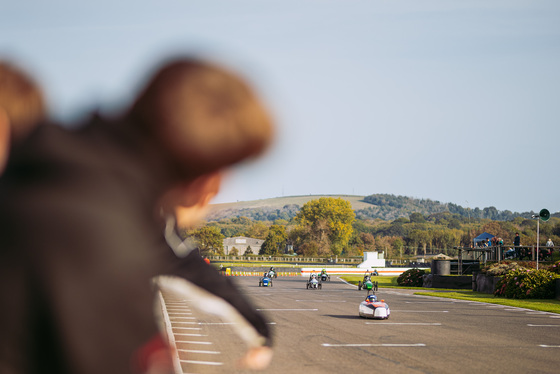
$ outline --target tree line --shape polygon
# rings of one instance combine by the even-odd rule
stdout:
[[[507,210],[501,211],[492,206],[483,208],[467,208],[451,203],[442,203],[436,200],[414,198],[389,194],[373,194],[364,197],[363,201],[372,205],[366,208],[355,210],[356,218],[364,220],[371,219],[379,219],[390,221],[399,218],[408,218],[411,213],[420,213],[426,216],[433,214],[446,212],[467,218],[478,219],[487,219],[501,221],[510,221],[518,217],[529,218],[536,212],[514,212]],[[289,221],[297,215],[301,208],[298,204],[287,204],[280,208],[265,206],[257,208],[245,208],[239,209],[233,208],[225,209],[212,213],[212,220],[218,221],[230,218],[243,217],[258,221],[273,222],[280,219]],[[555,216],[560,218],[560,214],[556,213]]]
[[[400,217],[389,220],[359,216],[359,211],[354,212],[349,202],[340,198],[321,198],[304,204],[291,219],[279,218],[272,220],[259,220],[245,216],[226,218],[216,221],[207,222],[199,228],[182,232],[183,237],[190,236],[199,242],[202,254],[223,254],[222,240],[226,237],[244,236],[264,240],[260,254],[273,255],[284,254],[287,250],[297,254],[311,257],[316,256],[330,257],[339,256],[362,256],[364,251],[380,251],[385,253],[386,257],[391,259],[406,258],[422,254],[437,253],[456,254],[454,247],[467,247],[472,245],[472,239],[484,232],[503,238],[505,245],[512,245],[516,231],[521,235],[521,244],[532,245],[536,244],[536,220],[519,215],[509,220],[500,220],[480,217],[470,213],[465,216],[461,214],[448,211],[427,213],[410,212],[407,217]],[[540,245],[544,245],[549,237],[560,246],[560,218],[554,216],[547,222],[540,222]],[[373,202],[402,208],[411,201],[390,195],[374,195]],[[427,207],[433,206],[429,200],[419,202]],[[386,200],[379,200],[380,196]]]

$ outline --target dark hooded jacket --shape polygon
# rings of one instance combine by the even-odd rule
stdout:
[[[176,259],[162,236],[162,224],[156,210],[158,199],[167,188],[184,177],[164,151],[148,136],[125,121],[108,121],[95,117],[85,126],[74,131],[51,125],[40,126],[24,143],[12,152],[5,174],[0,178],[0,330],[0,373],[119,373],[134,372],[137,367],[138,353],[159,334],[153,314],[154,291],[151,280],[157,274],[178,275],[230,301],[266,339],[270,337],[264,320],[231,283],[194,253],[183,259]]]

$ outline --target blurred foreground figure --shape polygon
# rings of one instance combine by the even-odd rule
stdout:
[[[196,218],[208,203],[206,186],[198,195],[196,185],[208,185],[204,181],[218,179],[221,171],[236,163],[262,153],[272,138],[272,126],[264,108],[246,84],[234,75],[218,67],[190,59],[179,59],[167,64],[154,75],[131,108],[120,118],[109,120],[95,117],[79,130],[70,131],[51,124],[41,125],[12,150],[5,173],[0,179],[0,296],[0,373],[164,373],[173,371],[168,348],[155,323],[153,309],[154,293],[150,286],[152,277],[162,274],[187,276],[181,272],[199,261],[187,251],[179,257],[173,254],[163,234],[165,224],[161,212],[174,212],[180,205],[190,210],[186,217]],[[251,323],[264,344],[270,344],[270,335],[262,317],[254,311],[242,311],[246,302],[234,307],[246,318],[254,317]],[[206,281],[191,275],[203,287]]]

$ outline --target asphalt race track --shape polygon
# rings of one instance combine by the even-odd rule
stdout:
[[[268,318],[273,329],[275,340],[273,361],[266,373],[353,373],[366,372],[403,373],[558,373],[560,369],[560,315],[490,304],[417,296],[411,290],[381,289],[376,293],[379,299],[384,299],[391,307],[391,317],[386,320],[371,320],[358,317],[358,304],[366,297],[366,291],[360,291],[333,276],[330,282],[324,282],[321,290],[306,290],[306,278],[274,278],[273,287],[258,287],[258,277],[238,277],[234,279],[244,292]],[[230,326],[213,317],[199,312],[183,298],[165,293],[164,297],[178,350],[183,373],[241,373],[250,372],[236,369],[236,362],[242,355],[245,348]]]

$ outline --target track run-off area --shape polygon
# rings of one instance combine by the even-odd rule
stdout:
[[[390,305],[391,315],[387,320],[366,319],[358,317],[358,305],[368,294],[334,276],[319,289],[306,289],[306,277],[275,278],[272,287],[259,287],[259,277],[231,277],[258,310],[266,315],[274,334],[274,358],[266,373],[351,373],[360,372],[411,373],[557,373],[560,369],[560,315],[492,304],[414,295],[414,290],[381,288],[375,295]],[[176,345],[181,373],[248,373],[253,371],[238,370],[236,363],[247,348],[235,333],[231,325],[197,310],[187,298],[164,292],[163,297],[172,343]]]

